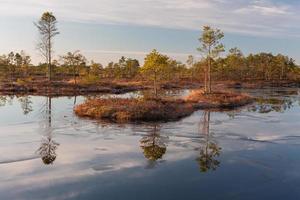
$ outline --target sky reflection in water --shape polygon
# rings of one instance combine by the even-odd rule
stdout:
[[[0,97],[0,125],[1,131],[0,150],[0,199],[165,199],[284,199],[298,199],[300,195],[300,147],[300,126],[299,122],[300,116],[298,89],[267,90],[247,90],[252,94],[263,98],[257,103],[231,112],[221,112],[199,111],[181,121],[161,124],[142,124],[120,125],[104,124],[93,120],[79,119],[72,112],[74,104],[84,101],[85,97],[70,98],[66,97],[54,98],[28,96],[24,97]],[[125,97],[137,94],[126,94]]]

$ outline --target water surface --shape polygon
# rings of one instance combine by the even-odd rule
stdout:
[[[73,114],[74,105],[83,102],[86,97],[66,97],[54,98],[34,96],[1,96],[0,101],[0,199],[102,199],[106,200],[125,199],[162,199],[166,200],[199,199],[213,200],[236,199],[300,199],[300,113],[298,89],[278,89],[250,90],[243,91],[264,99],[257,103],[234,111],[221,112],[211,111],[197,111],[192,115],[177,122],[121,125],[102,123],[94,120],[80,119]],[[187,90],[168,94],[176,96],[187,93]],[[120,97],[138,96],[142,94],[130,93]]]

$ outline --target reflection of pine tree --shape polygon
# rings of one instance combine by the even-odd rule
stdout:
[[[146,159],[148,159],[150,166],[150,167],[154,167],[158,159],[162,159],[163,156],[166,152],[166,146],[164,143],[163,139],[159,134],[157,129],[157,125],[154,125],[153,131],[148,135],[143,137],[140,141],[140,146],[143,150],[143,153]]]
[[[221,148],[216,145],[218,144],[212,143],[206,143],[205,148],[202,148],[200,151],[200,155],[197,159],[198,164],[199,162],[200,171],[202,172],[206,172],[210,170],[216,170],[220,163],[216,158],[217,157],[220,155]]]
[[[8,105],[6,104],[12,105],[13,103],[14,96],[12,95],[8,96],[0,96],[0,107],[4,106]]]
[[[0,96],[0,107],[5,106],[7,102],[7,97],[5,96]]]
[[[216,158],[220,155],[221,149],[217,144],[217,143],[212,140],[210,133],[210,111],[204,111],[202,123],[202,132],[205,136],[205,141],[204,145],[200,148],[200,154],[198,158],[196,159],[199,164],[200,170],[202,172],[206,172],[210,170],[216,170],[220,163]]]
[[[52,137],[49,137],[42,139],[41,145],[39,149],[38,150],[39,155],[40,155],[42,160],[44,164],[48,165],[49,164],[53,164],[54,160],[55,162],[56,156],[57,156],[55,151],[56,151],[58,145],[60,145],[51,138]]]
[[[19,97],[18,99],[21,105],[21,107],[23,111],[24,115],[26,115],[33,111],[31,97],[27,96],[22,96],[24,97]]]
[[[56,151],[59,144],[55,141],[52,138],[52,101],[51,97],[48,97],[47,100],[46,114],[46,118],[45,120],[47,124],[47,126],[45,127],[47,134],[47,136],[41,140],[41,145],[37,151],[39,155],[40,155],[42,160],[45,165],[53,164],[57,156]]]

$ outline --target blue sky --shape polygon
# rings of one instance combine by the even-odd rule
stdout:
[[[189,54],[197,55],[198,39],[202,25],[209,25],[222,29],[225,34],[224,43],[227,49],[236,46],[240,48],[245,54],[263,51],[267,52],[288,54],[300,63],[300,16],[299,12],[300,6],[300,1],[296,0],[63,0],[47,0],[0,0],[0,54],[16,51],[24,50],[32,56],[35,63],[42,60],[35,48],[36,40],[38,33],[32,22],[36,21],[44,11],[51,11],[56,15],[59,22],[59,29],[61,34],[57,36],[55,46],[55,56],[61,55],[68,51],[81,50],[86,57],[105,64],[111,60],[117,61],[120,56],[124,55],[142,60],[145,54],[155,48],[164,53],[184,62]]]

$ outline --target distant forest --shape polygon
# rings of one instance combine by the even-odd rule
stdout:
[[[300,70],[293,59],[280,54],[276,55],[268,53],[251,54],[245,57],[239,49],[235,48],[230,50],[228,55],[212,61],[212,73],[215,80],[236,80],[240,81],[247,80],[263,80],[267,81],[278,80],[298,80],[300,74]],[[54,80],[76,76],[77,78],[88,81],[96,81],[102,79],[139,79],[143,78],[142,67],[136,59],[121,57],[117,63],[111,62],[106,66],[92,61],[88,62],[86,58],[79,52],[73,53],[69,52],[58,61],[54,60],[52,66],[53,68]],[[30,56],[23,52],[17,53],[12,52],[7,55],[0,56],[0,74],[2,79],[10,78],[13,82],[18,79],[31,78],[35,76],[46,76],[47,72],[47,64],[32,65]],[[207,62],[205,58],[198,61],[192,56],[189,56],[186,63],[180,62],[167,57],[167,63],[159,72],[162,79],[166,80],[177,79],[189,79],[199,81],[203,79],[205,68]]]

